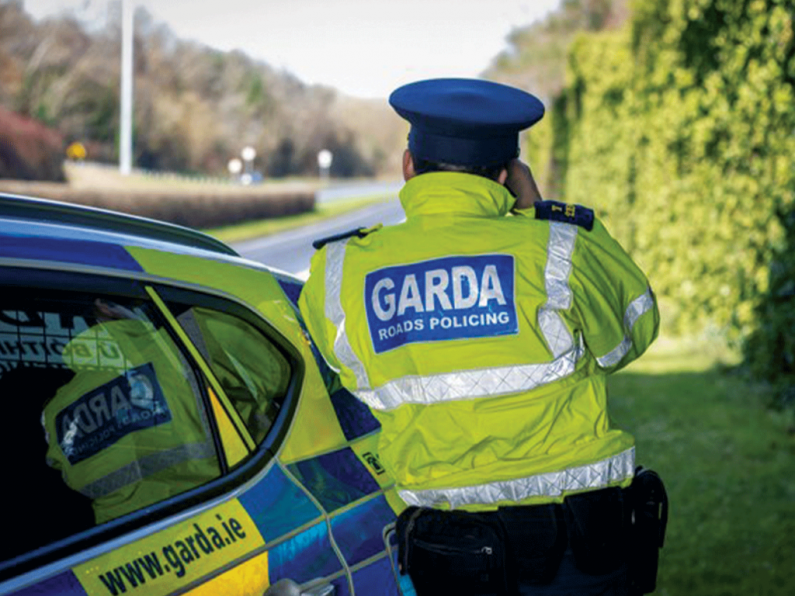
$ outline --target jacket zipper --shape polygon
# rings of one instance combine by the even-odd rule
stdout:
[[[463,548],[449,547],[432,543],[420,539],[416,539],[413,544],[422,545],[426,550],[430,550],[442,554],[454,554],[458,553],[475,554],[482,554],[489,556],[493,554],[493,549],[489,546],[485,546],[478,548],[467,549]]]

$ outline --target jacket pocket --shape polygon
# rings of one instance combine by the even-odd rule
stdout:
[[[399,558],[401,562],[401,572],[409,574],[419,595],[432,594],[502,594],[506,592],[504,542],[500,525],[477,514],[454,511],[441,511],[411,507],[398,520]]]

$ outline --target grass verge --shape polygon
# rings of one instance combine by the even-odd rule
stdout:
[[[721,370],[719,363],[696,344],[660,341],[644,358],[610,379],[611,415],[617,425],[634,433],[637,443],[638,463],[658,471],[666,482],[671,506],[666,545],[662,551],[656,595],[669,596],[690,595],[707,596],[795,594],[795,517],[792,512],[795,501],[795,435],[792,414],[768,410],[754,388]]]
[[[251,221],[240,224],[201,230],[227,243],[239,242],[254,238],[268,235],[311,224],[325,219],[343,214],[375,203],[384,202],[394,199],[394,193],[388,193],[350,199],[342,199],[325,203],[316,204],[313,211],[297,215],[263,220]]]

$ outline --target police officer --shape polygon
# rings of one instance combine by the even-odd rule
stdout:
[[[398,520],[401,568],[411,576],[419,594],[628,594],[627,535],[629,520],[627,492],[635,470],[634,437],[610,425],[607,413],[606,377],[640,356],[657,336],[659,319],[655,298],[645,276],[588,208],[542,200],[528,167],[518,161],[520,132],[543,118],[542,102],[521,90],[481,80],[439,79],[408,84],[391,94],[390,105],[412,125],[403,161],[405,184],[399,195],[407,220],[397,226],[359,230],[323,244],[313,258],[310,276],[300,298],[301,311],[318,348],[349,390],[368,405],[381,424],[380,456],[408,507]]]
[[[48,444],[47,463],[61,472],[66,485],[91,499],[96,523],[103,523],[186,491],[219,476],[220,470],[210,430],[192,374],[165,330],[156,328],[132,310],[112,302],[97,299],[95,303],[97,323],[72,339],[64,348],[64,361],[76,375],[45,404],[42,419]]]

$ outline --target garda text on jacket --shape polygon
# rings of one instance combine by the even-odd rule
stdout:
[[[365,277],[365,306],[370,335],[375,353],[382,353],[410,343],[454,340],[514,334],[518,333],[514,287],[515,273],[513,256],[501,254],[445,257],[406,265],[385,267],[369,273]]]

